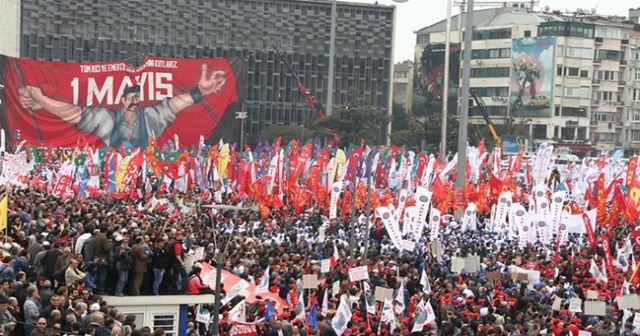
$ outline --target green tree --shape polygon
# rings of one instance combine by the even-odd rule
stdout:
[[[312,120],[310,127],[313,131],[314,136],[332,138],[335,131],[339,134],[343,146],[350,143],[358,144],[362,138],[369,144],[380,144],[387,117],[379,112],[371,103],[370,97],[363,95],[352,89],[349,95],[349,103],[344,106],[338,106],[331,115],[321,119]]]
[[[273,124],[264,128],[260,133],[257,140],[265,140],[272,141],[278,137],[282,137],[282,143],[286,144],[287,143],[294,139],[301,140],[303,144],[312,137],[312,131],[301,126],[296,124],[282,125]],[[304,139],[302,138],[304,135]]]
[[[413,150],[419,150],[426,134],[424,125],[417,120],[414,115],[410,115],[406,112],[404,107],[400,104],[394,103],[393,106],[392,123],[391,144],[399,146],[406,146]]]

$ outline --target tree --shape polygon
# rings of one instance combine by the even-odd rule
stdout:
[[[324,118],[311,121],[310,129],[312,129],[314,136],[332,138],[336,131],[339,135],[343,145],[351,143],[358,144],[362,138],[369,144],[377,144],[381,142],[382,132],[385,128],[387,117],[379,112],[371,103],[370,97],[363,95],[351,88],[349,95],[349,102],[344,106],[340,106],[335,109],[333,114]]]
[[[400,104],[394,103],[393,106],[392,123],[391,144],[399,146],[406,146],[410,149],[414,150],[418,150],[421,148],[421,144],[425,136],[425,130],[424,125],[417,120],[414,115],[410,115],[406,112],[404,107]]]
[[[287,143],[294,139],[302,140],[302,144],[312,137],[312,131],[303,127],[299,125],[294,124],[284,125],[273,124],[264,128],[260,133],[257,140],[263,140],[272,141],[278,137],[282,137],[282,143]]]

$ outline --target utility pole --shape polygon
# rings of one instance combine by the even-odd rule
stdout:
[[[450,41],[451,19],[452,0],[448,0],[447,3],[446,29],[445,46],[445,58],[444,62],[443,85],[442,110],[441,138],[440,151],[441,159],[444,164],[447,160],[447,146],[446,142],[447,134],[448,105],[449,78],[450,56]]]
[[[328,83],[326,97],[326,110],[327,116],[331,115],[333,111],[333,101],[334,81],[335,73],[334,75],[335,51],[336,28],[337,14],[337,0],[333,0],[331,6],[331,17],[330,38],[329,61],[329,66]]]
[[[470,79],[470,67],[472,43],[473,25],[473,0],[467,0],[467,10],[464,39],[463,70],[461,89],[461,105],[458,136],[458,150],[456,184],[456,202],[459,206],[459,210],[455,214],[455,218],[459,221],[462,217],[464,212],[463,193],[465,187],[466,173],[468,120],[469,99]]]
[[[215,298],[213,316],[213,325],[212,336],[219,336],[219,316],[221,296],[221,280],[223,257],[223,253],[218,245],[216,253],[216,273],[215,294]]]

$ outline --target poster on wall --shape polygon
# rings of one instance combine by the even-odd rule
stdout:
[[[518,117],[551,117],[553,106],[553,85],[555,46],[555,37],[539,37],[533,38],[514,39],[512,43],[512,64],[510,89],[511,115]]]
[[[444,77],[445,43],[436,43],[427,45],[417,59],[419,63],[414,74],[414,83],[413,108],[419,111],[426,108],[429,111],[441,111],[444,92]],[[450,105],[448,110],[455,110],[455,103],[457,99],[459,83],[460,59],[460,44],[451,43],[450,47],[449,80],[449,89],[448,93]]]
[[[240,103],[246,75],[246,65],[242,60],[217,58],[207,59],[185,59],[146,57],[138,67],[122,62],[78,63],[50,62],[15,58],[0,55],[0,80],[4,87],[1,97],[3,104],[0,115],[0,122],[12,143],[24,140],[28,143],[43,147],[108,146],[117,148],[126,143],[136,146],[146,146],[148,136],[155,136],[161,145],[178,135],[181,145],[197,144],[200,136],[209,137],[219,125],[227,110]]]

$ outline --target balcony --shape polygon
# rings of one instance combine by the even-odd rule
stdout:
[[[601,59],[600,58],[596,58],[593,60],[594,64],[599,64],[601,63]]]
[[[621,66],[625,66],[626,68],[627,62],[626,60],[620,60],[620,64]]]
[[[601,37],[595,37],[595,43],[600,44],[604,43],[603,42],[603,38]]]
[[[598,122],[597,120],[590,120],[590,125],[593,126],[597,126]]]
[[[619,80],[618,83],[618,85],[623,86],[625,86],[626,85],[626,81],[624,80]]]
[[[628,45],[629,43],[629,39],[622,39],[621,41],[621,45]]]
[[[600,101],[598,100],[591,100],[591,104],[592,106],[595,105],[599,105],[600,103]]]
[[[592,81],[592,84],[596,85],[600,85],[601,80],[599,79],[595,79],[595,77]]]

